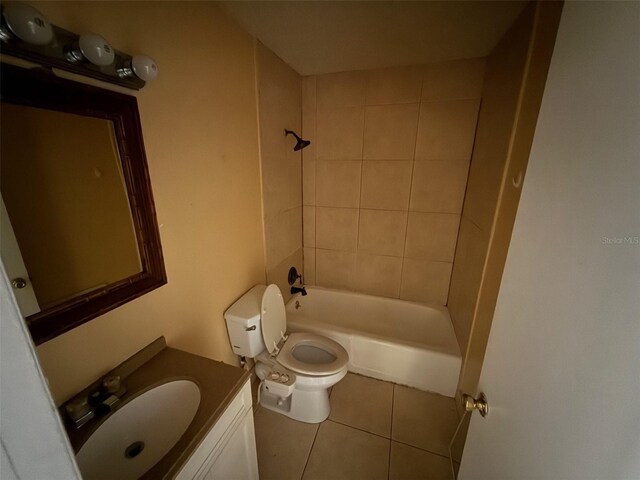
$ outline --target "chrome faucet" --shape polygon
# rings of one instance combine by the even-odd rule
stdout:
[[[104,378],[97,389],[88,393],[84,392],[78,395],[67,403],[64,408],[69,418],[78,429],[95,417],[109,413],[126,392],[126,388],[122,384],[119,376],[110,376]]]

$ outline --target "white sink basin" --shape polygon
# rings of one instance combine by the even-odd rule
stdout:
[[[137,479],[153,466],[171,449],[184,433],[194,417],[200,403],[200,390],[194,382],[187,380],[176,380],[158,386],[133,399],[113,414],[95,431],[81,448],[76,457],[77,462],[84,479],[89,480]]]

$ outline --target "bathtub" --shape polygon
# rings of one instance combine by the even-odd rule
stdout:
[[[405,301],[317,287],[307,287],[308,296],[294,295],[286,305],[288,331],[293,332],[311,332],[333,339],[343,346],[349,354],[349,371],[367,376],[453,397],[455,393],[461,365],[461,356],[447,307],[425,305]]]

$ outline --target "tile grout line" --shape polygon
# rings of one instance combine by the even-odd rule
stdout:
[[[438,456],[447,459],[448,461],[450,457],[441,453],[435,452],[431,450],[428,450],[424,448],[418,447],[414,445],[404,442],[396,440],[390,440],[393,442],[413,448],[414,448],[423,452]]]
[[[355,256],[355,271],[356,277],[353,282],[352,288],[356,289],[355,286],[358,276],[358,256],[360,233],[360,221],[362,205],[362,187],[363,181],[364,159],[364,150],[366,126],[367,103],[366,99],[367,91],[367,85],[364,77],[362,80],[365,92],[362,109],[363,111],[362,145],[360,155],[360,177],[358,211]]]
[[[314,273],[313,284],[318,285],[317,276],[318,269],[317,266],[317,216],[318,212],[317,207],[317,192],[318,186],[317,181],[318,145],[316,144],[314,148],[313,169],[313,193],[314,215],[314,227],[313,256],[314,268],[313,266]],[[317,75],[315,75],[313,83],[313,113],[314,117],[313,122],[313,131],[314,139],[317,144],[317,124],[318,120],[317,109]]]
[[[363,428],[354,426],[334,419],[327,418],[326,422],[327,421],[341,425],[361,432],[373,435],[377,437],[382,438],[386,440],[391,440],[391,438],[381,434],[369,431]]]
[[[411,198],[415,167],[416,159],[416,152],[419,132],[420,121],[420,117],[422,106],[422,99],[425,80],[424,70],[421,75],[420,95],[418,105],[418,116],[416,128],[416,136],[414,142],[413,154],[409,190],[409,196],[407,208],[407,217],[405,225],[404,242],[402,260],[400,274],[400,283],[398,291],[398,298],[402,298],[402,289],[406,251],[408,231],[408,226],[411,209]]]
[[[319,431],[320,427],[323,422],[322,422],[318,424],[318,428],[316,430],[312,444],[308,454],[307,457],[300,479],[301,480],[304,478],[304,475],[314,448],[315,444]]]

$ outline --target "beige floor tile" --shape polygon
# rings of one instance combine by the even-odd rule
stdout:
[[[449,460],[447,458],[396,442],[392,442],[391,449],[390,467],[389,480],[451,480],[452,474]]]
[[[448,446],[455,432],[458,420],[454,399],[437,394],[429,393],[406,387],[395,385],[394,395],[392,439],[436,453],[448,456]]]
[[[330,419],[338,422],[389,438],[391,431],[391,419],[393,392],[393,384],[350,373],[341,381],[335,385],[331,399],[331,410]]]
[[[356,480],[361,479],[366,480],[387,479],[390,441],[381,437],[329,421],[325,421],[320,426],[303,478],[305,480]]]
[[[316,433],[318,425],[295,421],[283,415],[258,407],[254,413],[257,452],[258,456],[259,475],[261,480],[299,480],[302,476]]]

